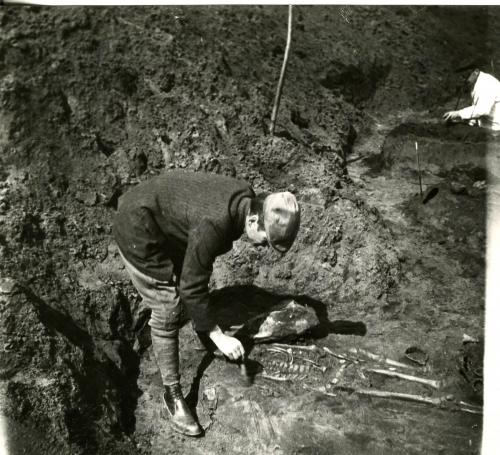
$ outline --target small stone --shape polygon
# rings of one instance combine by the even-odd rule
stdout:
[[[147,170],[148,164],[148,160],[146,154],[143,152],[137,151],[132,154],[129,164],[131,171],[135,173],[136,176],[140,176]]]
[[[99,197],[97,193],[95,192],[90,192],[86,194],[83,201],[85,205],[89,206],[93,206],[97,204],[99,199]]]
[[[75,199],[81,202],[87,206],[93,206],[97,204],[99,199],[99,198],[98,194],[94,191],[84,192],[80,191],[75,194]]]
[[[215,120],[215,124],[218,131],[221,136],[223,136],[227,135],[228,132],[226,122],[224,118],[225,117],[220,117]]]
[[[0,294],[12,294],[14,291],[17,284],[15,280],[9,277],[4,277],[6,278],[0,278]]]
[[[461,194],[466,194],[467,190],[466,186],[460,183],[456,182],[452,182],[450,186],[450,191],[454,194],[460,195]]]
[[[482,180],[478,181],[475,181],[473,185],[474,188],[481,190],[486,188],[486,181]]]

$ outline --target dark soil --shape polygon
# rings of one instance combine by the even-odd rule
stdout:
[[[450,409],[460,400],[481,405],[482,343],[462,344],[463,334],[481,339],[484,325],[485,224],[487,179],[500,177],[486,168],[486,150],[498,164],[498,140],[490,134],[464,126],[441,126],[441,113],[454,107],[463,77],[453,70],[474,62],[489,72],[500,65],[493,43],[500,17],[497,9],[462,7],[295,7],[294,38],[275,137],[267,135],[271,109],[285,45],[287,11],[285,7],[238,7],[50,8],[9,6],[0,9],[0,346],[0,403],[12,453],[124,454],[153,453],[330,454],[479,453],[482,417]],[[430,356],[425,368],[415,366],[414,374],[444,381],[442,390],[361,372],[377,362],[344,365],[333,357],[308,358],[327,370],[309,368],[306,379],[277,382],[259,376],[246,388],[236,366],[192,349],[194,335],[189,325],[181,330],[182,386],[207,433],[196,441],[176,434],[160,416],[161,383],[145,326],[148,316],[125,273],[111,235],[111,221],[119,196],[141,181],[172,167],[231,175],[250,181],[257,190],[292,190],[303,205],[303,221],[297,241],[284,259],[239,240],[230,253],[217,260],[212,281],[213,299],[223,319],[236,314],[241,320],[288,296],[315,309],[321,326],[298,341],[345,352],[356,346],[403,362],[406,348],[417,346]],[[436,397],[453,394],[448,406],[439,407],[356,395],[351,388],[371,388]],[[419,145],[424,190],[433,192],[430,201],[421,203],[414,143]],[[267,369],[276,354],[259,344],[249,355]],[[310,390],[323,387],[331,396]]]

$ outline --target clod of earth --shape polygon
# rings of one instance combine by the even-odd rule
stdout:
[[[7,277],[5,278],[0,278],[0,294],[8,295],[11,294],[14,290],[17,284],[16,283],[12,278]]]
[[[429,359],[429,355],[417,346],[411,346],[405,350],[405,357],[414,362],[422,366],[426,365]]]
[[[483,368],[484,346],[484,340],[472,341],[467,341],[469,340],[463,342],[461,358],[460,372],[470,387],[472,394],[476,399],[482,400],[483,394]]]

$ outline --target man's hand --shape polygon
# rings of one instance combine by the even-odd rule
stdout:
[[[443,119],[447,122],[452,121],[460,121],[461,119],[461,117],[459,111],[448,111],[443,115]]]
[[[218,326],[209,333],[209,337],[223,354],[232,360],[236,360],[243,357],[245,352],[243,346],[239,340],[233,337],[224,334]]]

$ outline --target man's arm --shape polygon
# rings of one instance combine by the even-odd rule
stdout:
[[[208,220],[203,220],[197,227],[190,232],[188,239],[188,244],[184,260],[179,289],[181,300],[185,304],[197,332],[206,332],[223,354],[232,359],[236,359],[244,355],[244,349],[239,340],[224,334],[216,323],[214,316],[209,306],[209,294],[208,285],[213,268],[213,264],[217,256],[228,251],[227,244],[222,233]]]
[[[489,100],[487,100],[475,105],[469,106],[460,110],[446,112],[443,117],[445,121],[452,121],[469,120],[478,119],[485,116],[489,115],[492,107],[493,107],[493,102],[490,103]]]
[[[462,109],[457,112],[459,116],[462,120],[466,120],[475,119],[489,115],[494,104],[494,99],[488,96],[484,96],[479,98],[477,104]]]
[[[487,86],[481,86],[479,87],[475,86],[475,94],[473,100],[473,105],[467,107],[460,110],[450,111],[444,114],[443,118],[447,121],[473,120],[489,115],[494,105],[495,101],[494,92],[489,90]]]
[[[233,360],[237,360],[239,357],[243,358],[245,352],[244,348],[242,344],[237,338],[229,336],[223,333],[219,326],[216,325],[208,334],[210,338],[224,355],[228,357]]]

